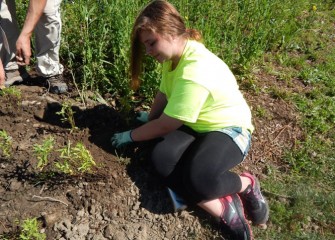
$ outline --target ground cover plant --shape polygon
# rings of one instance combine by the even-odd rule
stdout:
[[[51,239],[222,239],[214,222],[197,208],[190,208],[180,213],[172,213],[172,207],[166,192],[155,175],[148,160],[147,152],[151,143],[136,144],[117,151],[111,148],[109,139],[112,134],[136,126],[135,111],[139,109],[147,110],[159,83],[160,67],[150,58],[146,59],[142,85],[138,92],[133,92],[129,89],[128,58],[131,27],[137,13],[147,1],[132,0],[64,1],[62,8],[63,30],[61,57],[66,69],[65,76],[70,86],[70,93],[63,96],[48,95],[45,89],[34,83],[33,67],[31,67],[32,81],[24,85],[15,86],[0,92],[1,107],[0,112],[0,180],[0,239],[19,239],[33,229],[27,225],[33,220],[39,221],[37,233],[41,231]],[[335,16],[334,1],[328,0],[311,2],[306,0],[292,1],[264,0],[220,1],[181,0],[173,2],[183,15],[188,26],[199,29],[203,34],[205,44],[231,67],[252,110],[256,130],[253,136],[253,144],[248,157],[236,171],[248,170],[254,172],[261,180],[264,192],[270,204],[270,220],[266,230],[253,227],[255,239],[335,239],[335,171],[334,167],[335,131]],[[22,23],[27,5],[26,1],[17,1],[20,23]],[[70,169],[70,161],[75,157],[87,159]],[[45,145],[50,136],[53,144]]]

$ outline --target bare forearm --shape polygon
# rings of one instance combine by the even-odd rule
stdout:
[[[29,6],[23,28],[17,40],[16,45],[16,59],[18,64],[21,65],[27,65],[30,63],[31,51],[30,42],[30,38],[33,32],[36,25],[42,14],[46,4],[46,0],[30,0],[29,2]]]
[[[131,134],[133,141],[141,141],[150,140],[156,138],[161,137],[177,129],[183,125],[183,122],[179,120],[171,118],[163,114],[160,118],[156,119],[153,120],[133,130]]]
[[[154,101],[153,106],[152,104],[151,110],[149,116],[149,121],[153,120],[154,119],[158,119],[161,115],[162,114],[165,107],[167,103],[167,101],[166,97],[163,93],[159,91],[156,95]]]
[[[29,2],[29,6],[24,24],[24,25],[22,29],[21,34],[25,35],[30,37],[31,36],[36,25],[41,16],[46,5],[46,0],[30,0]]]

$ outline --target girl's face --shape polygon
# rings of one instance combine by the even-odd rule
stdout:
[[[151,31],[143,30],[145,31],[141,31],[139,36],[140,38],[141,43],[143,43],[145,47],[146,51],[146,53],[154,58],[159,62],[162,63],[167,60],[173,60],[175,57],[175,43],[174,39],[170,36],[163,36],[159,34],[155,33]]]

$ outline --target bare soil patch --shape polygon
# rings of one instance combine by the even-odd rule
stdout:
[[[13,139],[12,154],[11,158],[0,157],[0,235],[13,239],[17,238],[23,219],[37,217],[41,222],[48,239],[113,239],[117,240],[132,239],[224,239],[220,235],[214,221],[198,208],[192,206],[181,212],[175,213],[166,190],[154,172],[149,160],[150,142],[132,145],[123,150],[117,152],[112,147],[109,140],[112,134],[135,126],[136,122],[126,122],[115,106],[115,100],[105,96],[108,105],[90,100],[87,106],[83,106],[78,100],[79,96],[73,88],[68,95],[57,95],[49,94],[44,87],[32,82],[16,86],[23,94],[19,100],[14,97],[0,97],[1,106],[0,113],[0,129],[5,130]],[[249,170],[262,179],[268,176],[267,170],[269,165],[285,170],[287,166],[280,160],[284,149],[293,147],[295,140],[303,137],[297,123],[298,119],[294,108],[280,98],[274,98],[267,93],[257,94],[243,92],[253,109],[260,105],[268,112],[266,117],[253,117],[256,130],[253,136],[253,144],[249,155],[245,161],[236,171]],[[55,150],[63,147],[69,142],[73,143],[82,142],[89,151],[98,165],[92,173],[78,176],[70,176],[55,172],[53,164],[59,157],[59,152],[54,151],[50,158],[50,164],[41,172],[36,169],[37,160],[33,152],[33,144],[41,144],[49,135],[55,138]],[[72,101],[75,113],[75,122],[79,130],[70,132],[69,125],[61,121],[61,116],[56,114],[60,109],[60,104],[65,101]],[[263,87],[283,84],[267,76],[258,76],[262,79]]]

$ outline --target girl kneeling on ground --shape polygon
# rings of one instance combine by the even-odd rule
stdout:
[[[157,171],[169,188],[185,199],[188,204],[196,204],[213,216],[219,218],[224,230],[228,229],[233,239],[252,239],[251,229],[244,215],[244,211],[254,224],[264,224],[268,221],[269,209],[267,203],[261,194],[258,179],[249,173],[236,174],[230,170],[243,161],[249,149],[251,137],[254,128],[251,121],[251,112],[238,86],[234,76],[226,64],[204,46],[201,42],[201,34],[193,29],[186,29],[183,19],[177,10],[169,2],[162,0],[156,0],[149,3],[138,16],[133,27],[131,49],[131,72],[133,86],[138,87],[142,59],[144,51],[162,64],[162,77],[159,89],[147,118],[147,122],[136,129],[114,134],[111,140],[114,147],[119,147],[134,141],[143,141],[158,138],[162,138],[154,148],[152,154],[152,161]],[[147,117],[142,113],[142,120]]]

